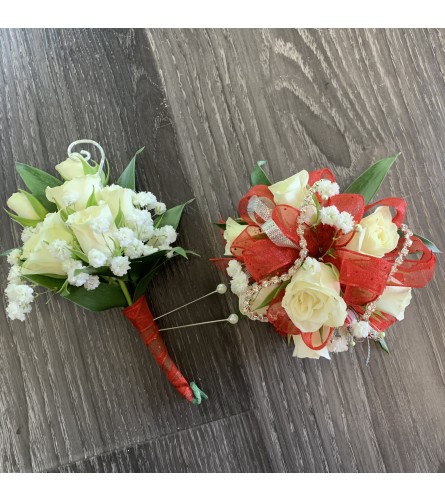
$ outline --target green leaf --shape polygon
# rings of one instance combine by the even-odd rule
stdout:
[[[128,188],[134,190],[135,190],[135,171],[136,159],[137,155],[141,153],[145,149],[141,147],[136,153],[128,165],[119,178],[116,182],[116,184],[124,188]]]
[[[77,287],[69,285],[65,285],[66,280],[63,278],[56,278],[43,275],[26,275],[25,278],[34,283],[54,291],[62,291],[65,298],[91,311],[101,311],[117,307],[126,307],[128,304],[120,288],[117,284],[108,284],[102,283],[94,290],[89,291],[82,287]]]
[[[16,163],[16,169],[23,181],[30,191],[48,211],[53,212],[57,210],[55,204],[47,200],[45,193],[46,187],[55,187],[60,185],[63,183],[58,179],[44,171],[21,163]]]
[[[59,278],[51,277],[44,275],[32,274],[34,275],[23,275],[26,279],[38,285],[49,289],[55,291],[57,291],[63,287],[66,278]]]
[[[144,275],[139,281],[136,286],[135,293],[134,291],[133,301],[136,301],[139,297],[143,295],[150,282],[154,277],[159,270],[167,261],[166,258],[161,264],[153,268]]]
[[[63,297],[67,297],[71,294],[70,293],[68,288],[69,284],[68,280],[65,280],[64,284],[62,286],[58,291],[59,294]]]
[[[176,206],[167,210],[164,214],[155,219],[154,224],[155,227],[158,228],[168,225],[172,225],[175,230],[178,227],[183,211],[186,206],[194,201],[194,199],[188,201],[181,205]]]
[[[257,310],[258,310],[270,304],[279,294],[285,287],[289,284],[290,280],[286,280],[288,281],[283,282],[280,286],[270,292],[263,301],[256,309]]]
[[[192,255],[197,257],[201,257],[199,256],[201,255],[193,251],[187,250],[186,251],[187,255]]]
[[[212,223],[217,226],[221,229],[225,231],[226,229],[226,224],[224,223]]]
[[[125,307],[128,305],[124,295],[121,289],[118,285],[101,283],[96,289],[88,291],[83,287],[68,286],[69,296],[65,297],[69,300],[91,311],[101,311],[117,307]]]
[[[434,243],[428,239],[422,236],[416,234],[412,235],[415,236],[421,240],[427,248],[428,248],[434,253],[442,253]],[[403,236],[403,231],[402,234]]]
[[[120,228],[124,226],[125,221],[123,211],[121,210],[120,201],[119,203],[119,209],[117,214],[115,218],[115,224],[117,228]]]
[[[171,251],[175,254],[181,255],[183,258],[188,259],[187,255],[187,251],[181,247],[175,247],[174,249],[173,247]]]
[[[75,211],[75,210],[70,207],[65,207],[64,209],[60,210],[60,216],[62,220],[62,221],[66,223],[68,216],[76,212]]]
[[[86,263],[89,263],[87,255],[82,251],[77,249],[72,248],[71,252],[74,257],[76,257]]]
[[[382,338],[378,341],[381,347],[385,352],[389,353],[389,349],[384,338]]]
[[[43,205],[39,202],[37,198],[30,193],[19,188],[19,192],[25,196],[41,220],[43,220],[47,214],[48,212]]]
[[[41,222],[41,220],[27,219],[14,214],[10,212],[5,209],[5,212],[14,220],[24,227],[34,227]]]
[[[377,192],[391,167],[401,153],[398,153],[397,155],[383,159],[372,165],[364,172],[344,191],[347,193],[362,194],[365,200],[365,204],[369,204],[372,199]]]
[[[87,201],[86,206],[86,208],[97,205],[97,201],[95,195],[95,189],[93,186],[93,190]]]
[[[97,174],[99,167],[99,165],[95,162],[94,161],[95,165],[91,166],[80,154],[79,157],[83,167],[84,176]]]
[[[150,255],[136,259],[131,261],[131,267],[129,273],[129,277],[132,282],[137,283],[141,275],[145,274],[157,266],[158,266],[161,261],[162,260],[167,258],[165,256],[168,251],[164,250],[162,251],[158,251]]]
[[[262,167],[266,165],[267,163],[266,161],[262,160],[257,162],[254,169],[251,174],[250,179],[251,179],[251,183],[253,186],[258,185],[264,185],[269,186],[272,184],[265,173]]]

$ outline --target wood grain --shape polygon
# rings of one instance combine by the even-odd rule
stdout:
[[[139,186],[157,193],[169,206],[194,197],[181,226],[181,244],[200,253],[204,258],[172,263],[151,288],[149,298],[155,311],[163,312],[212,289],[221,278],[205,259],[222,254],[221,237],[211,222],[235,213],[238,198],[248,189],[249,172],[256,159],[268,159],[270,176],[277,181],[302,168],[331,167],[344,187],[373,160],[401,151],[402,155],[380,194],[405,196],[409,202],[408,223],[445,248],[441,219],[445,200],[444,145],[445,115],[445,30],[0,30],[0,157],[2,205],[19,184],[13,161],[25,161],[51,172],[71,141],[84,136],[96,139],[104,146],[116,175],[141,145],[147,146],[139,164]],[[445,371],[444,268],[439,257],[436,278],[425,291],[416,291],[404,322],[389,330],[390,356],[373,349],[371,364],[365,365],[366,349],[363,345],[328,362],[293,359],[290,348],[266,326],[242,320],[234,330],[216,326],[170,333],[165,339],[182,370],[209,393],[210,401],[198,408],[186,404],[170,388],[120,311],[92,314],[57,298],[40,298],[28,323],[9,322],[0,307],[0,467],[2,471],[48,470],[75,471],[437,471],[445,462]],[[165,326],[223,317],[237,304],[233,297],[213,297],[199,307],[178,313]],[[14,246],[20,235],[4,213],[0,215],[2,249]],[[0,281],[6,283],[7,265],[0,266]]]

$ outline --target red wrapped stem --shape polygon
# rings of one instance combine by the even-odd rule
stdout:
[[[189,384],[176,366],[169,354],[159,331],[158,327],[148,306],[145,296],[141,296],[137,301],[123,310],[124,317],[127,317],[138,331],[143,341],[148,348],[156,362],[166,375],[169,381],[173,386],[185,399],[196,404],[201,403],[201,397],[208,399],[193,382]]]

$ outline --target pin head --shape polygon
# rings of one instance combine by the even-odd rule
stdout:
[[[239,320],[239,318],[237,314],[233,313],[232,314],[231,313],[227,319],[228,322],[232,324],[237,324]]]
[[[225,294],[227,290],[227,286],[226,285],[221,283],[216,288],[216,292],[219,294]]]

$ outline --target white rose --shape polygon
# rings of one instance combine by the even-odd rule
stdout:
[[[75,178],[84,177],[85,175],[84,168],[82,162],[79,160],[68,158],[66,160],[58,164],[55,168],[65,181],[71,180]]]
[[[329,350],[325,347],[319,350],[315,350],[311,349],[305,344],[300,335],[294,335],[293,339],[295,347],[293,354],[294,357],[303,358],[319,359],[321,357],[328,359],[330,359]]]
[[[109,206],[114,218],[117,216],[120,207],[125,218],[126,217],[135,211],[133,200],[134,191],[117,185],[112,185],[102,189],[96,198],[98,201],[102,200]]]
[[[237,223],[236,221],[229,217],[226,222],[226,228],[223,235],[226,242],[225,251],[225,255],[231,255],[230,248],[236,238],[245,230],[247,226],[242,224]]]
[[[364,218],[360,221],[361,231],[354,234],[353,238],[346,246],[346,248],[354,251],[380,258],[393,250],[397,247],[399,236],[397,231],[397,227],[392,221],[392,216],[389,207],[378,207],[372,214]]]
[[[66,242],[67,246],[72,246],[74,238],[72,233],[63,222],[58,213],[49,213],[46,217],[37,233],[32,235],[25,243],[23,247],[22,259],[27,259],[22,266],[22,274],[51,274],[55,275],[66,276],[66,272],[63,267],[63,261],[52,255],[50,251],[49,246],[53,241],[62,240]]]
[[[75,210],[81,210],[85,208],[88,200],[94,190],[96,198],[98,200],[98,195],[102,187],[101,180],[98,175],[88,175],[82,177],[74,178],[66,182],[59,186],[53,187],[47,187],[45,193],[48,200],[57,204],[60,209],[63,209],[69,206]]]
[[[96,249],[109,257],[114,250],[114,244],[112,236],[117,229],[115,225],[113,216],[108,205],[92,206],[74,213],[68,217],[67,223],[71,228],[75,235],[83,252],[88,255],[91,249]]]
[[[25,194],[18,192],[12,195],[7,201],[7,206],[12,210],[20,217],[32,220],[41,220],[41,218],[33,207],[28,198]]]
[[[399,321],[404,319],[404,312],[411,300],[411,288],[398,286],[387,286],[384,291],[375,304],[377,310],[392,315]]]
[[[298,173],[284,180],[269,186],[269,189],[274,196],[274,202],[277,204],[286,204],[298,208],[302,205],[304,197],[306,193],[309,180],[309,173],[305,170],[303,170]]]
[[[340,284],[334,271],[330,265],[318,262],[314,259],[308,258],[303,265],[295,274],[286,288],[282,304],[292,322],[303,332],[317,332],[322,326],[335,327],[342,326],[347,315],[346,304],[340,295]]]

